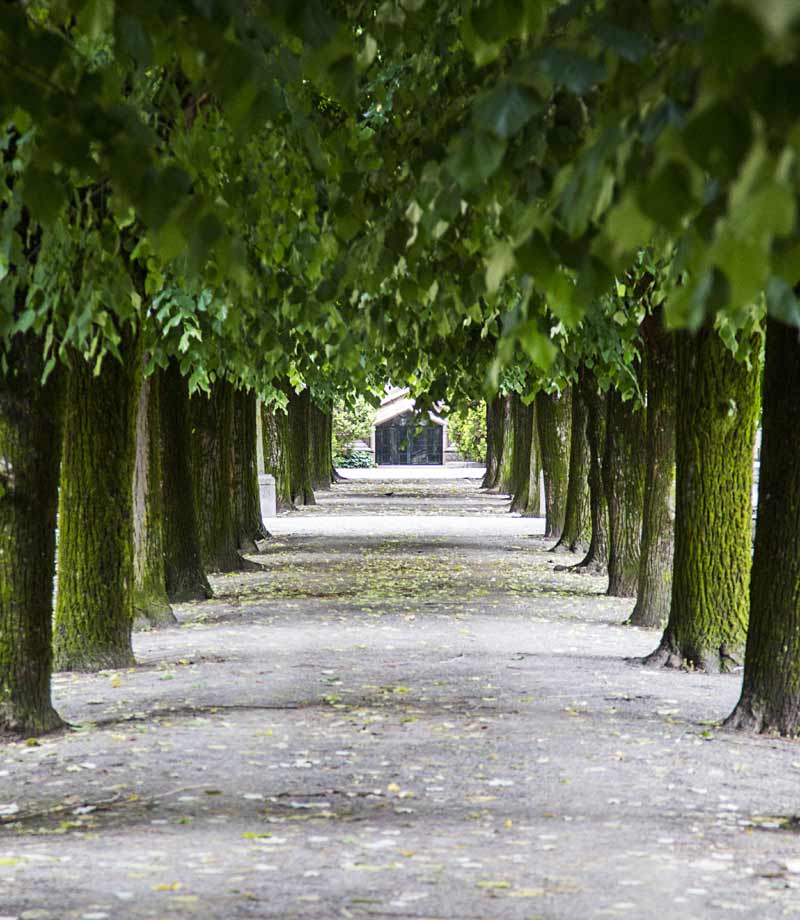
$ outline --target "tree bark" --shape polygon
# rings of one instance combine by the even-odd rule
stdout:
[[[262,405],[262,433],[265,471],[275,478],[277,510],[281,511],[293,508],[291,493],[289,450],[289,426],[287,413],[280,409]]]
[[[640,547],[644,498],[645,460],[645,412],[632,401],[624,402],[617,390],[611,389],[607,397],[607,414],[606,441],[602,471],[607,503],[609,528],[608,596],[635,597],[637,593],[640,562]]]
[[[5,733],[33,735],[57,729],[62,723],[51,703],[52,635],[52,611],[59,456],[56,387],[53,379],[41,386],[43,341],[31,333],[16,336],[5,355],[9,367],[5,374],[0,371],[0,561],[0,738]]]
[[[310,471],[311,484],[314,490],[329,490],[331,486],[332,455],[331,440],[330,413],[319,407],[313,400],[309,402],[309,437]]]
[[[560,538],[551,551],[586,552],[591,542],[591,515],[589,485],[590,457],[587,436],[587,408],[579,385],[572,387],[568,485],[564,518],[564,526]],[[585,373],[585,369],[579,368],[579,377]]]
[[[135,625],[157,626],[177,623],[167,595],[164,556],[163,510],[163,486],[162,475],[158,371],[142,382],[138,402],[136,424],[136,446],[133,491],[134,523],[134,603]]]
[[[293,504],[311,505],[316,504],[311,478],[310,421],[310,394],[307,387],[298,394],[290,386],[288,407],[290,475],[290,496]]]
[[[258,553],[257,543],[270,537],[261,516],[258,470],[257,429],[256,421],[257,403],[255,391],[235,390],[233,397],[233,455],[234,505],[236,540],[238,550],[248,553]]]
[[[536,416],[545,494],[545,537],[560,538],[564,525],[568,482],[569,452],[571,412],[571,391],[568,387],[561,393],[547,393],[540,390],[536,396]]]
[[[134,609],[134,571],[133,478],[136,443],[136,418],[143,371],[141,340],[139,333],[125,328],[120,347],[122,362],[107,354],[97,376],[91,364],[78,355],[73,355],[73,365],[67,373],[60,485],[58,563],[58,577],[54,630],[55,668],[87,671],[131,666],[134,662],[131,638]]]
[[[212,592],[203,566],[198,521],[194,500],[191,427],[189,417],[189,400],[186,380],[180,373],[176,359],[171,359],[167,368],[160,376],[159,398],[161,415],[162,461],[164,518],[165,577],[168,596],[172,603],[211,598]]]
[[[675,541],[670,616],[659,648],[647,659],[648,663],[697,668],[712,672],[729,669],[742,661],[748,615],[748,595],[751,551],[751,493],[754,438],[759,400],[759,368],[755,358],[751,367],[736,361],[713,328],[706,326],[693,338],[688,332],[675,335],[677,375],[676,478]]]
[[[486,422],[487,434],[486,457],[486,471],[480,487],[486,489],[492,489],[497,487],[501,473],[504,438],[505,408],[505,398],[499,394],[486,403]]]
[[[534,403],[525,405],[517,393],[512,398],[512,419],[513,435],[511,496],[512,494],[511,511],[524,512],[528,506],[534,429]]]
[[[798,330],[769,317],[767,324],[762,440],[757,519],[750,587],[749,622],[741,698],[725,725],[740,730],[797,735],[800,729],[800,526],[800,341]]]
[[[199,530],[203,566],[207,571],[216,572],[244,571],[254,566],[242,557],[238,551],[238,537],[236,525],[233,450],[234,426],[234,387],[227,380],[217,380],[212,386],[210,394],[197,393],[191,396],[189,402],[193,432],[192,445],[192,464],[194,471],[194,498]]]
[[[602,477],[601,451],[606,439],[606,396],[599,392],[595,375],[588,368],[580,380],[581,394],[587,410],[587,424],[586,429],[590,460],[589,469],[590,512],[591,522],[591,538],[589,548],[583,560],[575,566],[563,567],[571,571],[593,574],[602,574],[607,571],[609,550],[608,535],[608,509]]]
[[[668,618],[671,594],[674,526],[673,497],[675,477],[675,407],[676,397],[675,360],[672,333],[664,329],[660,311],[647,317],[642,327],[644,346],[647,395],[645,453],[645,486],[637,601],[629,621],[631,625],[646,627],[662,627]]]
[[[536,407],[535,402],[531,404],[532,417],[532,433],[528,474],[527,499],[525,506],[521,510],[524,516],[538,517],[542,516],[540,481],[542,473],[541,453],[537,429]]]
[[[501,468],[497,488],[498,492],[511,496],[513,492],[513,468],[514,446],[514,432],[513,415],[514,395],[510,394],[505,397],[503,433],[504,437],[501,455]]]

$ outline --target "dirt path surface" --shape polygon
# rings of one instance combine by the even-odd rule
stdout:
[[[650,670],[625,660],[652,650],[658,634],[621,626],[633,602],[602,597],[602,580],[555,573],[538,521],[511,517],[502,499],[480,493],[476,480],[362,481],[339,485],[314,508],[278,519],[263,572],[214,579],[215,600],[178,608],[180,627],[136,635],[137,669],[55,678],[56,705],[75,730],[35,742],[0,746],[0,919],[103,920],[107,918],[448,918],[651,918],[784,917],[800,912],[800,748],[793,742],[726,735],[714,725],[735,703],[740,679]]]

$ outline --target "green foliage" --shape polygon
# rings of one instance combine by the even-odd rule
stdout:
[[[475,401],[448,414],[448,433],[450,441],[455,445],[462,458],[468,461],[483,462],[486,458],[486,444],[487,440],[486,423],[486,407],[484,402]]]
[[[372,468],[376,466],[372,453],[364,450],[351,450],[341,454],[334,454],[334,466],[337,468],[347,469],[362,468]]]
[[[356,452],[348,450],[349,445],[355,441],[362,440],[369,443],[375,418],[376,409],[364,396],[359,394],[351,397],[348,401],[338,402],[333,409],[333,452],[336,457],[347,457]]]

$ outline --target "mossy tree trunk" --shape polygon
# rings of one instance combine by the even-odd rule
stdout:
[[[143,366],[140,334],[125,328],[120,346],[121,362],[107,354],[96,376],[91,363],[76,354],[66,375],[59,510],[58,577],[54,632],[55,668],[62,670],[94,670],[127,667],[134,663],[131,638],[134,610],[134,565],[133,480],[136,443],[136,421]]]
[[[564,525],[568,484],[570,431],[571,417],[571,388],[566,388],[562,393],[538,392],[536,396],[536,417],[545,495],[545,537],[560,538]]]
[[[238,389],[233,393],[233,448],[234,522],[237,546],[242,552],[253,553],[258,552],[257,542],[268,538],[269,534],[264,525],[261,514],[258,474],[257,424],[257,403],[255,392]]]
[[[33,735],[56,729],[62,724],[51,703],[52,633],[52,610],[59,457],[56,388],[53,378],[41,387],[43,342],[31,333],[15,336],[6,356],[9,370],[0,374],[0,737],[5,733]]]
[[[645,472],[645,411],[632,400],[624,401],[617,389],[611,389],[607,396],[607,413],[606,440],[602,469],[608,512],[609,533],[608,596],[636,597],[639,573]]]
[[[644,345],[647,400],[645,450],[645,484],[637,600],[629,621],[631,625],[650,627],[663,626],[668,618],[671,593],[674,525],[673,498],[675,475],[675,360],[672,334],[663,327],[661,312],[657,311],[646,319],[642,327]]]
[[[668,622],[659,648],[646,660],[671,667],[684,665],[712,672],[726,670],[742,661],[748,617],[748,595],[751,554],[751,494],[754,437],[759,403],[759,368],[755,359],[751,367],[737,361],[712,327],[704,327],[694,336],[681,331],[675,337],[677,384],[675,538],[671,603]]]
[[[487,433],[486,456],[486,471],[480,488],[492,489],[497,487],[501,474],[504,439],[505,409],[505,397],[498,395],[486,402],[486,427]]]
[[[164,554],[163,519],[163,490],[161,456],[160,414],[158,372],[153,375],[144,380],[140,389],[136,422],[136,446],[133,491],[134,523],[134,611],[137,625],[161,626],[177,622],[167,597]]]
[[[310,393],[307,387],[298,394],[290,387],[288,395],[288,417],[290,472],[290,489],[291,499],[294,504],[307,505],[316,504],[311,477],[310,418]]]
[[[750,586],[749,625],[747,636],[743,686],[739,703],[727,722],[729,728],[796,736],[800,731],[800,537],[800,359],[800,335],[796,329],[769,318],[767,326],[761,459],[758,496],[758,511]]]
[[[589,451],[589,478],[591,537],[589,547],[583,560],[575,566],[567,567],[572,571],[583,572],[589,574],[601,574],[607,571],[609,550],[608,525],[608,508],[602,478],[602,451],[606,438],[607,407],[605,395],[599,392],[596,377],[592,371],[585,369],[579,381],[581,395],[586,406],[587,416],[586,432]]]
[[[194,500],[191,429],[189,415],[189,399],[186,379],[180,374],[177,362],[172,358],[168,366],[159,376],[159,401],[161,425],[165,578],[168,597],[173,603],[210,598],[212,593],[203,565],[198,521]]]
[[[276,489],[276,503],[278,511],[292,509],[289,450],[289,425],[287,413],[273,406],[262,405],[262,434],[265,471],[274,477]]]
[[[579,385],[572,387],[568,484],[563,529],[560,537],[552,551],[584,552],[588,549],[591,538],[591,517],[589,483],[590,457],[587,436],[587,408]],[[579,377],[585,373],[585,369],[579,368]]]
[[[309,438],[310,472],[311,483],[314,490],[329,490],[331,486],[332,454],[331,444],[332,436],[329,413],[312,400],[309,405]]]
[[[542,466],[536,414],[536,406],[535,401],[531,404],[532,418],[532,432],[528,475],[527,500],[525,507],[520,509],[525,516],[542,517],[541,486]]]
[[[503,494],[512,495],[513,489],[514,428],[513,420],[515,395],[510,394],[505,397],[503,433],[503,444],[501,454],[500,472],[496,490]]]
[[[534,433],[534,406],[532,402],[528,406],[524,404],[518,394],[514,394],[512,401],[513,448],[512,452],[511,487],[510,493],[512,497],[511,510],[522,512],[527,508],[529,496],[531,461],[531,456]]]
[[[234,449],[234,387],[228,380],[217,380],[212,385],[210,394],[197,393],[190,397],[190,416],[192,424],[192,464],[195,474],[193,479],[195,505],[198,522],[203,565],[207,571],[216,572],[242,571],[251,567],[238,551],[233,453]]]

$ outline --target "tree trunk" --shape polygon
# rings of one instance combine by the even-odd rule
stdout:
[[[308,387],[298,394],[290,387],[288,408],[289,430],[289,444],[291,499],[294,504],[311,505],[316,504],[311,479],[310,420],[310,395]]]
[[[538,517],[542,516],[540,479],[542,473],[541,454],[537,429],[536,408],[535,401],[531,405],[532,418],[530,458],[528,474],[527,497],[526,506],[520,510],[525,516]]]
[[[262,405],[262,432],[265,470],[275,478],[277,511],[292,509],[293,505],[291,494],[290,467],[288,446],[289,442],[289,426],[287,413],[278,408]]]
[[[629,621],[631,625],[650,627],[663,626],[668,618],[671,594],[674,526],[673,493],[675,478],[675,360],[672,334],[663,328],[660,311],[646,318],[642,328],[645,350],[645,371],[647,386],[646,433],[645,444],[645,486],[637,601]]]
[[[166,370],[160,374],[159,398],[161,423],[164,527],[165,577],[168,596],[172,603],[211,598],[212,594],[202,562],[198,520],[194,502],[191,429],[189,418],[189,400],[186,380],[180,373],[176,359],[171,359]]]
[[[726,670],[742,661],[747,623],[751,541],[751,494],[754,438],[759,400],[759,368],[756,360],[751,368],[736,361],[713,328],[705,326],[694,338],[688,333],[678,333],[675,340],[677,373],[676,474],[675,542],[670,617],[659,648],[647,659],[649,663],[677,666],[684,665],[713,672]]]
[[[15,336],[5,356],[9,366],[6,374],[0,373],[0,563],[0,738],[5,733],[32,735],[57,729],[62,724],[51,703],[52,633],[52,610],[59,454],[56,395],[53,379],[41,387],[43,342],[31,333]]]
[[[66,378],[59,514],[58,567],[54,645],[57,670],[92,670],[127,667],[134,663],[131,638],[134,610],[134,569],[133,480],[136,445],[136,421],[143,366],[140,334],[125,329],[120,347],[122,362],[107,354],[98,375],[94,374],[92,364],[76,354]]]
[[[165,576],[163,523],[163,489],[161,459],[160,413],[157,371],[142,383],[138,402],[136,424],[136,447],[133,490],[134,524],[134,603],[135,625],[156,626],[173,624],[177,622],[168,600]]]
[[[486,403],[486,427],[487,433],[486,456],[486,472],[481,484],[481,488],[492,489],[497,487],[501,473],[504,438],[505,408],[505,398],[499,394]]]
[[[329,423],[330,414],[320,408],[315,402],[309,401],[309,431],[310,475],[313,490],[329,490],[331,485],[332,454],[331,445],[331,429]]]
[[[635,597],[637,593],[640,562],[640,549],[644,495],[645,463],[645,412],[632,401],[624,402],[617,390],[611,389],[607,397],[607,413],[606,442],[602,468],[603,482],[607,500],[609,529],[608,596]]]
[[[192,447],[192,464],[195,472],[194,483],[194,497],[198,522],[203,565],[207,571],[216,572],[243,571],[255,566],[239,554],[236,521],[233,451],[234,437],[234,387],[227,380],[217,380],[212,386],[210,394],[197,393],[190,397],[189,404],[193,430]]]
[[[583,560],[575,566],[564,567],[571,571],[581,572],[589,574],[602,574],[607,571],[609,550],[608,535],[608,509],[602,478],[601,450],[606,438],[606,397],[598,391],[597,381],[593,372],[586,370],[580,381],[581,395],[586,406],[587,414],[586,434],[589,451],[589,477],[591,536],[589,548]]]
[[[257,401],[254,391],[236,390],[233,396],[233,434],[234,448],[233,453],[234,505],[236,540],[238,549],[247,553],[258,553],[257,542],[268,539],[269,534],[264,526],[261,514],[258,474],[257,429],[256,421]]]
[[[544,483],[546,520],[544,537],[560,538],[564,526],[568,481],[571,405],[571,389],[566,389],[561,393],[546,393],[540,390],[536,396],[536,415]]]
[[[568,485],[562,535],[551,551],[585,552],[590,545],[591,537],[591,517],[589,483],[590,457],[587,436],[587,408],[579,385],[572,387],[569,464]],[[579,368],[579,376],[585,373],[585,369]]]
[[[501,453],[501,465],[497,491],[511,496],[513,492],[513,473],[514,437],[513,408],[515,396],[510,394],[505,397],[503,433],[504,438]]]
[[[767,324],[762,443],[758,498],[758,511],[750,588],[750,622],[747,637],[742,694],[737,707],[727,721],[728,727],[742,730],[797,735],[800,728],[800,522],[800,338],[797,329],[769,318]]]
[[[514,394],[512,402],[513,449],[512,454],[511,511],[524,512],[528,504],[531,469],[532,447],[534,431],[534,407],[533,402],[525,406],[518,394]]]

